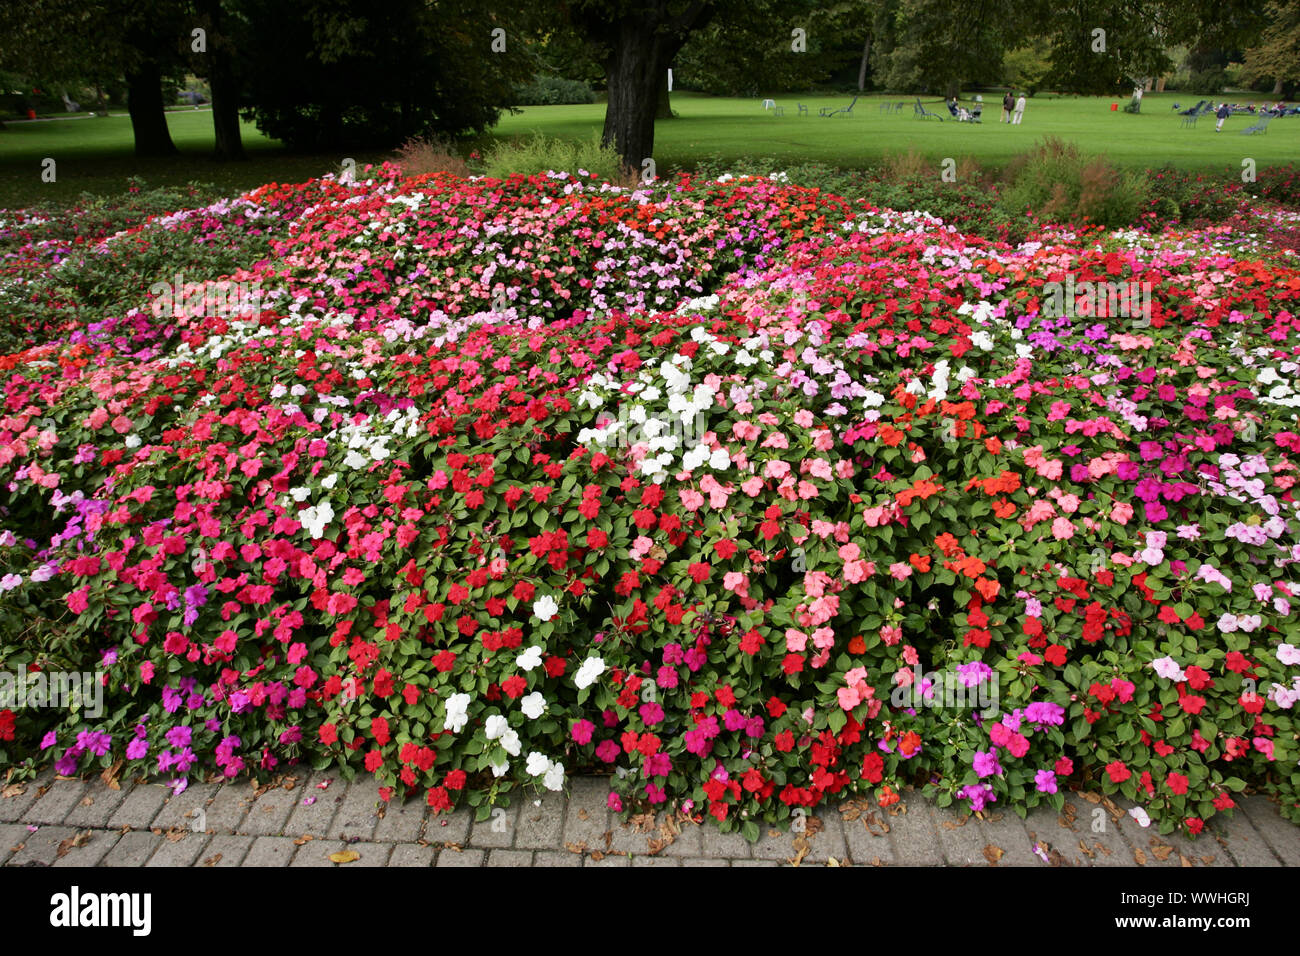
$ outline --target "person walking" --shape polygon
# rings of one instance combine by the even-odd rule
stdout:
[[[1014,105],[1014,101],[1011,93],[1009,90],[1004,97],[1002,103],[1003,109],[1001,122],[1011,123],[1011,115]]]
[[[1225,101],[1221,103],[1216,113],[1217,121],[1216,128],[1216,132],[1221,131],[1225,120],[1229,117],[1231,111]]]
[[[1015,109],[1012,121],[1013,124],[1020,124],[1026,107],[1026,98],[1023,92],[1021,93],[1015,103]]]

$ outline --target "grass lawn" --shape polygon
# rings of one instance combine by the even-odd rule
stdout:
[[[134,155],[130,120],[125,114],[107,117],[7,124],[0,132],[0,208],[21,206],[43,201],[69,203],[84,191],[101,194],[125,191],[127,177],[140,176],[148,185],[181,185],[193,181],[213,184],[233,195],[268,182],[299,182],[336,170],[346,155],[361,163],[383,160],[388,153],[297,154],[262,136],[251,122],[243,124],[243,140],[250,159],[239,164],[212,159],[213,129],[210,111],[181,110],[167,113],[171,136],[181,155],[166,159],[137,159]],[[57,179],[54,183],[41,182],[42,160],[47,157],[55,159]]]
[[[1239,170],[1243,158],[1253,158],[1259,168],[1300,157],[1300,116],[1275,119],[1266,135],[1239,135],[1255,119],[1236,114],[1215,134],[1213,116],[1202,117],[1195,128],[1182,129],[1172,103],[1193,104],[1201,97],[1179,94],[1148,94],[1140,116],[1110,111],[1111,98],[1030,98],[1022,126],[1000,124],[1000,96],[987,95],[982,125],[913,118],[913,97],[870,96],[860,99],[851,116],[820,117],[822,106],[846,106],[852,97],[774,97],[786,112],[780,117],[762,109],[760,99],[733,99],[678,93],[672,97],[677,118],[657,124],[655,159],[661,172],[705,159],[771,158],[778,163],[817,161],[850,169],[870,165],[887,154],[912,149],[936,160],[970,156],[987,165],[1000,165],[1049,134],[1077,142],[1088,153],[1106,153],[1116,162],[1134,167],[1175,166],[1212,171]],[[211,158],[212,128],[210,112],[182,110],[167,114],[172,136],[182,155],[173,159],[137,160],[133,154],[129,119],[125,115],[7,125],[0,133],[0,209],[46,200],[66,204],[83,191],[105,194],[124,190],[127,177],[139,176],[151,185],[209,182],[232,194],[271,181],[301,181],[337,168],[345,154],[297,154],[262,136],[250,123],[243,127],[248,163],[221,163]],[[600,131],[606,107],[597,105],[530,107],[504,117],[493,135],[511,137],[535,133],[585,140]],[[47,156],[57,161],[57,182],[41,182],[42,162]],[[388,153],[353,153],[359,163],[382,160]],[[879,107],[884,102],[904,102],[901,113],[883,113]],[[948,115],[939,100],[925,98],[927,108]],[[806,103],[810,115],[797,115],[796,103]]]
[[[726,159],[771,157],[780,162],[817,161],[848,168],[870,165],[888,153],[914,150],[932,158],[971,156],[986,165],[1000,165],[1048,135],[1075,141],[1086,153],[1106,153],[1117,163],[1137,167],[1157,167],[1168,163],[1187,169],[1222,170],[1226,165],[1240,170],[1242,158],[1253,157],[1258,167],[1294,161],[1300,154],[1300,116],[1276,118],[1265,134],[1239,135],[1254,119],[1240,114],[1228,118],[1222,133],[1214,132],[1214,116],[1201,117],[1195,128],[1181,128],[1182,117],[1171,109],[1175,101],[1188,108],[1202,98],[1184,94],[1147,94],[1141,115],[1124,114],[1123,101],[1093,97],[1029,99],[1021,126],[1000,123],[1000,95],[986,94],[982,124],[953,122],[940,100],[923,97],[926,108],[944,115],[944,122],[913,117],[915,97],[873,96],[859,100],[850,116],[819,117],[822,106],[846,107],[853,97],[773,97],[785,112],[780,118],[762,108],[760,99],[726,99],[674,93],[671,104],[679,117],[656,125],[655,161],[660,169],[716,156]],[[525,135],[534,131],[558,137],[588,137],[602,126],[604,105],[525,107],[521,113],[502,119],[497,135]],[[879,109],[884,102],[904,102],[902,113],[884,113]],[[809,115],[797,115],[796,103],[806,103]],[[1251,97],[1235,95],[1227,99],[1250,102]],[[1119,103],[1119,111],[1110,112],[1111,102]]]

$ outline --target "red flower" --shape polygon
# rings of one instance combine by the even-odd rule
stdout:
[[[379,746],[385,746],[390,740],[390,732],[387,720],[383,717],[374,717],[371,722],[370,727],[371,732]]]
[[[862,778],[874,783],[880,783],[883,778],[883,770],[884,764],[883,759],[879,753],[871,752],[864,757],[862,772]]]
[[[502,689],[506,695],[512,699],[516,699],[523,695],[527,688],[527,682],[525,678],[519,675],[514,675],[502,682]]]
[[[366,770],[373,773],[379,770],[383,764],[383,755],[378,749],[373,749],[367,753],[365,760],[365,766]]]
[[[436,812],[444,810],[450,810],[452,805],[447,790],[442,786],[429,789],[427,799],[428,805]]]
[[[1107,765],[1105,769],[1113,782],[1120,783],[1128,780],[1131,776],[1131,772],[1123,762],[1117,760]]]
[[[1190,817],[1185,820],[1185,824],[1190,834],[1196,835],[1202,832],[1204,826],[1204,822],[1201,818]]]
[[[320,740],[327,745],[333,745],[338,741],[336,725],[332,723],[327,723],[322,725],[319,731]]]

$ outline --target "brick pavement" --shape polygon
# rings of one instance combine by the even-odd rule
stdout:
[[[1216,818],[1198,840],[1143,829],[1121,807],[1092,795],[1071,794],[1062,813],[1040,808],[1024,819],[998,808],[981,816],[937,807],[913,792],[890,809],[854,800],[810,815],[802,834],[764,827],[757,843],[661,813],[622,823],[605,807],[606,778],[574,777],[566,793],[518,794],[513,805],[476,822],[468,810],[433,816],[421,802],[381,807],[373,784],[362,779],[351,783],[330,772],[305,772],[258,791],[250,783],[197,783],[175,797],[162,785],[129,783],[112,790],[101,780],[56,779],[48,770],[34,781],[8,789],[0,801],[0,864],[8,866],[329,866],[823,866],[827,865],[1232,867],[1300,865],[1300,828],[1284,820],[1264,796],[1246,797],[1232,820]],[[329,856],[345,852],[356,857],[340,865]]]

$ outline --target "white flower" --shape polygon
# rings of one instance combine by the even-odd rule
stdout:
[[[535,645],[530,647],[518,655],[516,659],[516,666],[526,672],[530,671],[541,665],[542,661],[542,647]]]
[[[465,725],[468,719],[467,708],[472,699],[468,693],[457,693],[448,698],[446,704],[446,714],[444,731],[454,733],[459,733]]]
[[[329,502],[325,501],[317,505],[309,507],[300,513],[298,517],[304,528],[312,538],[317,539],[322,537],[325,529],[334,518],[334,510]]]
[[[321,488],[328,490],[333,488],[337,482],[338,478],[338,473],[332,473],[321,482]]]
[[[529,719],[534,720],[541,716],[546,711],[547,707],[544,696],[539,692],[534,692],[522,698],[520,702],[521,710]]]
[[[1300,664],[1300,649],[1286,643],[1281,643],[1276,650],[1276,656],[1281,663],[1288,665],[1295,665]]]
[[[709,459],[709,467],[715,471],[724,470],[731,466],[731,460],[727,450],[720,448],[712,452]]]
[[[485,734],[488,740],[493,740],[498,739],[509,730],[508,722],[504,716],[495,714],[488,717],[485,723]]]
[[[347,467],[355,469],[363,467],[369,464],[370,460],[367,456],[364,456],[354,449],[349,451],[345,457],[344,463]]]
[[[1151,821],[1146,811],[1141,807],[1133,807],[1128,812],[1131,817],[1142,827],[1149,827]]]
[[[509,729],[500,736],[499,742],[503,749],[512,756],[518,756],[521,751],[521,744],[516,730]]]
[[[558,791],[562,789],[564,780],[565,773],[563,765],[558,762],[553,762],[544,775],[543,783],[546,788],[552,791]]]
[[[580,689],[584,689],[592,684],[605,669],[605,664],[602,658],[595,655],[586,659],[580,667],[574,678],[575,686]]]
[[[546,773],[551,767],[551,760],[539,752],[533,751],[528,756],[525,769],[532,776],[540,776]]]
[[[508,761],[503,761],[501,765],[491,764],[493,775],[496,777],[502,777],[508,771],[509,767]]]
[[[1178,682],[1182,681],[1186,679],[1186,675],[1177,663],[1170,657],[1165,657],[1154,661],[1150,664],[1155,670],[1159,676]]]
[[[551,620],[558,612],[559,606],[553,596],[546,595],[534,601],[533,608],[534,615],[544,622]]]

